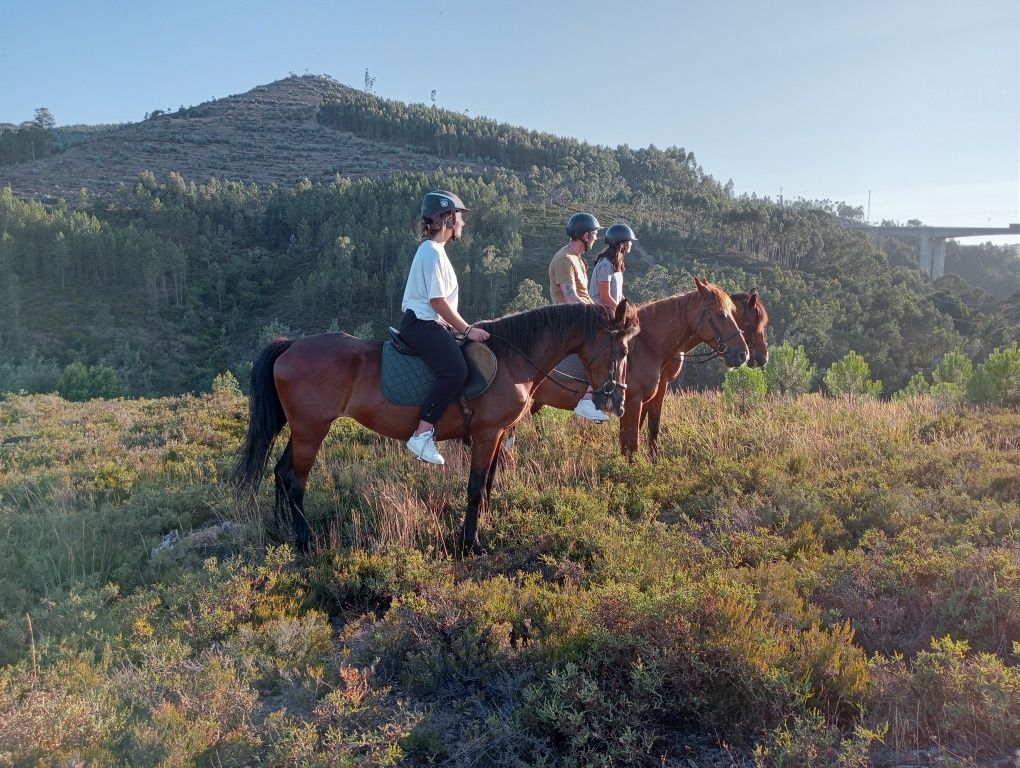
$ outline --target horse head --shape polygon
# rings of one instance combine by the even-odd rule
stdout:
[[[733,368],[743,365],[749,359],[749,349],[734,316],[735,307],[733,301],[726,292],[714,284],[697,276],[694,282],[704,303],[697,318],[693,324],[693,335],[713,349],[724,361],[727,366]]]
[[[730,294],[735,306],[735,318],[738,326],[742,332],[751,354],[747,363],[748,367],[764,367],[768,361],[768,343],[766,339],[766,330],[769,320],[767,309],[753,288],[749,293]]]
[[[617,416],[623,416],[626,391],[626,370],[625,363],[632,340],[640,330],[637,312],[626,299],[622,299],[613,312],[604,307],[594,308],[602,315],[599,329],[594,338],[577,353],[584,364],[593,389],[592,400],[597,409],[606,410],[610,405]]]

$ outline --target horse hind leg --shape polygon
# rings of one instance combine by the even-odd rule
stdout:
[[[285,530],[288,524],[292,525],[297,551],[304,552],[309,551],[310,529],[303,508],[305,486],[294,470],[293,461],[293,445],[291,440],[287,445],[274,469],[275,489],[274,522],[279,529]]]
[[[296,545],[299,551],[306,552],[310,551],[311,530],[304,511],[304,498],[308,477],[319,449],[329,430],[331,421],[319,424],[291,424],[291,453],[289,465],[282,474],[286,492],[289,501]]]

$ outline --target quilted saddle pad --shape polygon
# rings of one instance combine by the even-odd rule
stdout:
[[[397,351],[390,340],[383,343],[381,382],[383,396],[389,402],[396,405],[421,405],[434,379],[431,369],[420,357],[403,354]],[[482,343],[469,342],[462,349],[468,364],[468,380],[457,397],[469,400],[480,397],[489,387],[497,372],[497,361],[493,352]]]

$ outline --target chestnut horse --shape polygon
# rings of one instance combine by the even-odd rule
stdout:
[[[730,367],[737,367],[747,361],[749,365],[763,364],[767,359],[767,345],[764,339],[764,328],[767,318],[762,307],[762,321],[750,319],[751,315],[758,319],[759,300],[754,292],[736,302],[719,287],[697,278],[697,291],[677,295],[641,306],[637,311],[642,330],[635,340],[628,360],[627,393],[620,428],[620,451],[631,460],[638,449],[640,426],[646,416],[650,416],[650,448],[655,449],[663,396],[683,364],[683,354],[704,342]],[[553,381],[543,382],[535,392],[532,414],[545,405],[571,411],[585,390],[584,385],[557,377]]]
[[[660,371],[658,385],[652,398],[641,403],[639,423],[634,429],[632,453],[637,450],[639,427],[648,419],[648,450],[653,463],[658,457],[657,439],[659,431],[663,401],[671,383],[679,376],[687,355],[699,342],[693,338],[682,344],[676,354],[663,364]],[[768,345],[766,337],[766,330],[769,320],[766,308],[754,289],[747,293],[730,294],[736,309],[734,316],[748,345],[750,353],[747,367],[764,367],[768,361]],[[627,370],[632,370],[636,359],[632,355]],[[623,451],[623,436],[621,427],[621,447]],[[692,360],[692,362],[706,362],[706,360]],[[627,404],[633,406],[628,399]]]
[[[411,435],[420,417],[420,407],[392,405],[381,393],[382,342],[356,338],[346,334],[323,334],[291,340],[274,340],[263,351],[252,369],[249,426],[232,478],[240,496],[256,492],[264,475],[272,445],[285,424],[290,424],[290,438],[275,468],[277,517],[291,514],[297,546],[304,552],[309,548],[310,532],[303,505],[307,479],[317,453],[334,420],[345,415],[383,436],[405,440]],[[476,324],[492,334],[487,343],[498,359],[498,372],[487,392],[469,402],[470,412],[454,403],[435,426],[437,440],[460,438],[470,443],[471,453],[467,508],[460,541],[462,551],[478,552],[477,527],[480,509],[489,505],[495,458],[504,430],[518,421],[527,411],[534,390],[553,367],[571,353],[580,356],[590,380],[598,383],[595,405],[604,409],[609,403],[622,414],[624,393],[624,363],[632,338],[640,331],[635,310],[623,301],[615,311],[591,305],[563,305],[546,307]]]

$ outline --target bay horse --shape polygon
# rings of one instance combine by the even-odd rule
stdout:
[[[669,384],[679,373],[684,353],[704,342],[730,367],[738,367],[748,360],[750,364],[763,364],[761,354],[767,361],[767,345],[764,341],[764,325],[749,321],[752,307],[755,315],[760,304],[755,293],[737,303],[722,288],[696,277],[696,291],[676,295],[640,306],[637,310],[641,330],[635,340],[628,358],[627,392],[620,427],[620,449],[630,461],[638,449],[640,427],[645,417],[649,416],[649,428],[656,431],[649,437],[654,459],[662,401]],[[544,405],[571,411],[584,393],[586,385],[557,377],[541,384],[536,390],[531,411],[535,413]],[[754,339],[753,355],[746,338]],[[765,324],[768,317],[761,308]]]
[[[276,518],[290,515],[298,549],[309,550],[311,533],[304,510],[306,484],[314,459],[334,420],[345,415],[383,436],[406,441],[419,421],[421,407],[394,405],[384,399],[381,389],[382,341],[360,339],[347,334],[329,333],[288,340],[278,338],[265,347],[251,372],[249,425],[232,477],[239,498],[257,492],[264,475],[273,443],[285,424],[290,424],[290,438],[274,469]],[[611,405],[618,414],[623,412],[626,355],[639,327],[636,311],[624,300],[614,311],[594,305],[564,305],[550,306],[475,324],[492,334],[486,343],[498,359],[498,370],[489,390],[469,402],[470,414],[454,403],[435,426],[436,440],[459,438],[469,443],[471,452],[467,507],[459,544],[462,552],[480,553],[477,531],[480,509],[488,507],[495,470],[495,458],[505,429],[520,420],[527,411],[534,390],[553,367],[571,353],[580,356],[591,382],[599,382],[593,399],[600,410]]]

